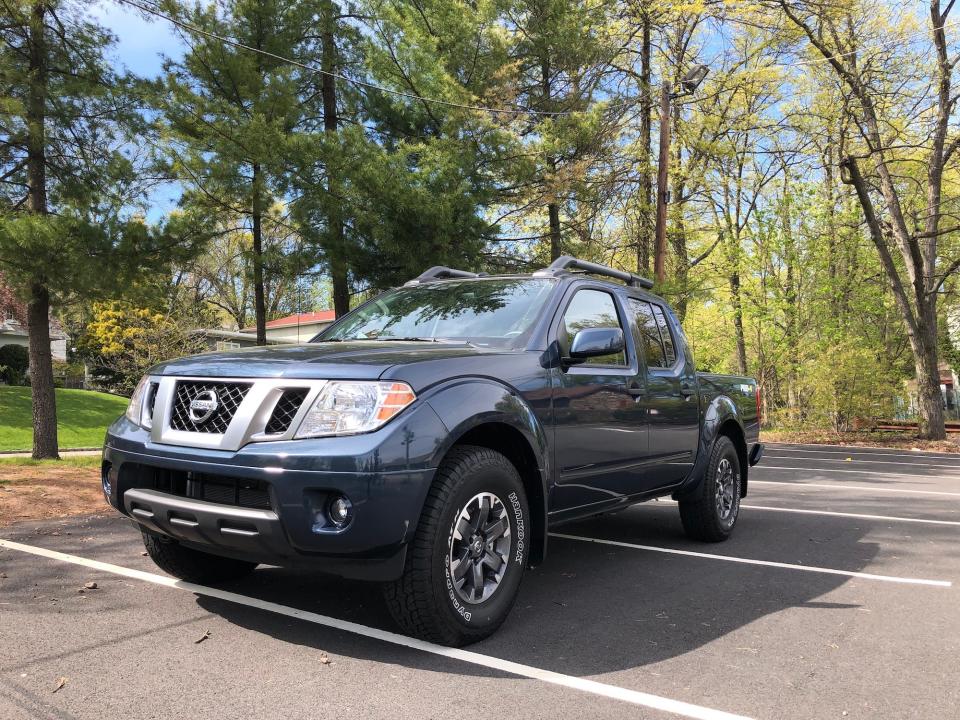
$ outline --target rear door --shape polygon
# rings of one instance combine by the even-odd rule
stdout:
[[[646,468],[646,486],[656,488],[675,484],[684,479],[692,469],[699,439],[699,405],[695,367],[679,333],[674,331],[673,325],[675,321],[663,305],[643,299],[630,298],[628,302],[636,323],[639,336],[638,340],[646,361],[646,392],[642,397],[649,429],[649,464]]]
[[[590,359],[586,363],[561,367],[556,371],[553,388],[555,464],[558,470],[558,481],[554,488],[551,506],[557,511],[571,511],[591,505],[614,504],[643,489],[643,463],[647,453],[647,429],[642,401],[643,380],[623,298],[606,288],[580,284],[566,297],[554,329],[561,356],[567,354],[573,337],[580,329],[599,327],[620,327],[624,332],[625,352]]]

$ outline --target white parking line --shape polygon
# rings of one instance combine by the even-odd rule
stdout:
[[[741,508],[756,510],[816,515],[897,522],[928,524],[952,526],[960,526],[960,521],[937,520],[933,519],[908,518],[904,517],[853,513],[832,511],[825,511],[805,509],[750,505],[742,504]]]
[[[740,504],[742,509],[817,515],[898,522],[929,524],[952,526],[960,526],[960,521],[913,518],[879,515],[806,509]],[[658,506],[675,507],[677,502],[669,499],[659,498],[652,502],[632,506],[637,509]]]
[[[955,458],[960,462],[960,454],[945,453],[939,454],[922,453],[921,451],[889,452],[867,448],[854,448],[849,446],[833,445],[824,445],[825,448],[838,448],[827,450],[793,447],[774,443],[763,443],[773,451],[781,451],[805,453],[843,454],[852,455],[857,454],[869,456],[891,456],[909,458],[928,458],[945,460]]]
[[[891,478],[917,478],[928,480],[941,478],[946,479],[960,479],[960,475],[945,474],[923,475],[899,472],[874,471],[839,468],[820,468],[789,466],[779,466],[762,464],[755,466],[754,471],[761,470],[781,470],[804,471],[810,473],[848,473],[866,475],[876,475]]]
[[[901,577],[842,570],[812,566],[731,556],[638,544],[612,540],[593,538],[557,533],[550,533],[550,537],[656,552],[739,563],[772,567],[801,571],[844,576],[887,582],[952,588],[952,582],[948,581]]]
[[[908,463],[904,462],[880,460],[852,459],[836,458],[818,458],[809,460],[812,462],[823,462],[844,463],[850,465],[859,463],[897,465],[903,467],[919,467],[942,468],[949,468],[960,471],[960,463],[948,464],[924,463],[912,462]],[[802,460],[802,458],[769,454],[764,453],[763,459],[793,460],[794,461]]]
[[[179,589],[340,630],[385,642],[503,672],[690,718],[705,720],[750,720],[743,716],[569,675],[559,673],[465,650],[438,645],[398,634],[236,593],[182,581],[169,577],[11,541],[0,539],[0,547],[77,565],[167,587]]]
[[[785,486],[797,488],[819,488],[873,492],[884,492],[939,496],[960,497],[960,493],[937,491],[918,490],[905,488],[889,488],[866,485],[844,485],[821,483],[758,480],[750,478],[749,485],[770,485]]]

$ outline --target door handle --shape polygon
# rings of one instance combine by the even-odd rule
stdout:
[[[694,386],[688,382],[681,382],[679,390],[681,395],[685,396],[689,396],[694,394],[695,390]]]

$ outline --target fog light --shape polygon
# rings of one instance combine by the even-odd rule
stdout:
[[[352,517],[352,503],[343,495],[332,498],[328,506],[328,515],[331,522],[338,528],[343,528],[348,524]]]

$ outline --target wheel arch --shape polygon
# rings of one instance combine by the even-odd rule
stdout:
[[[748,457],[743,421],[736,404],[728,397],[724,395],[714,396],[702,413],[700,439],[695,464],[686,481],[673,494],[674,499],[686,499],[698,496],[701,490],[714,443],[719,436],[729,437],[736,447],[741,468],[741,497],[745,496],[747,491]]]
[[[454,446],[471,445],[489,448],[505,455],[518,471],[522,481],[530,510],[530,544],[529,563],[534,566],[542,562],[546,554],[547,532],[547,480],[549,476],[547,443],[544,431],[532,410],[516,391],[491,380],[479,379],[475,381],[460,382],[442,389],[427,400],[450,432],[438,446],[435,458],[437,467]]]
[[[747,446],[744,431],[740,424],[734,418],[729,418],[722,423],[717,432],[717,437],[724,436],[729,438],[734,445],[737,452],[740,469],[741,497],[745,497],[747,493],[748,475],[748,466],[749,468]]]

